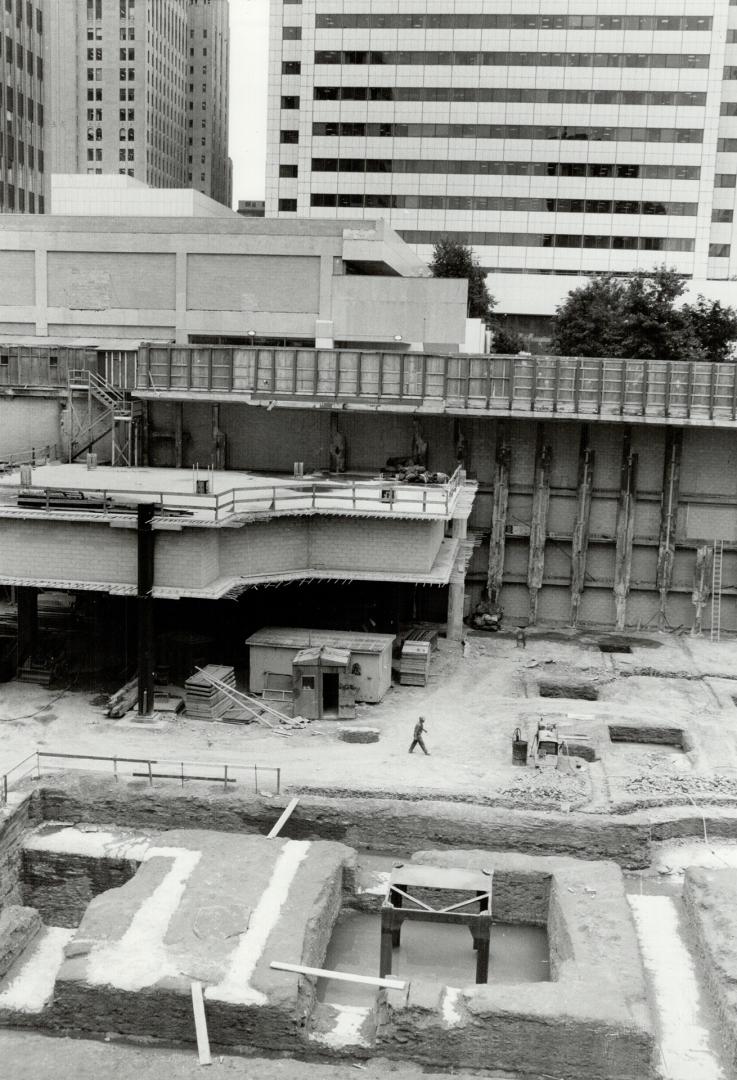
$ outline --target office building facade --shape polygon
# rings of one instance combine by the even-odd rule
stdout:
[[[221,177],[228,175],[227,140],[227,64],[222,66],[223,55],[227,58],[228,0],[67,0],[49,7],[46,49],[50,116],[48,136],[51,173],[124,174],[155,187],[193,187],[224,201],[230,194]],[[195,86],[207,85],[208,107],[203,111]],[[208,122],[206,145],[202,147],[200,129],[203,118]],[[209,34],[219,43],[211,48]],[[208,61],[212,50],[216,63]]]
[[[737,237],[734,220],[737,185],[737,0],[534,0],[457,0],[306,0],[278,0],[272,6],[266,215],[382,216],[426,258],[442,234],[470,243],[494,281],[505,278],[518,296],[524,283],[507,275],[571,275],[648,269],[664,262],[696,280],[729,279],[737,273]],[[526,284],[535,294],[543,284],[538,276]]]
[[[45,77],[43,48],[46,25],[44,6],[39,0],[2,0],[0,8],[0,27],[2,34],[0,53],[0,95],[2,99],[3,124],[0,133],[0,212],[43,213],[45,204],[44,184],[45,162],[44,132],[45,128],[44,97]]]

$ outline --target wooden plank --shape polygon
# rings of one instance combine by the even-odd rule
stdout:
[[[401,980],[360,975],[344,972],[310,967],[301,965],[273,961],[269,964],[272,969],[320,978],[364,984],[384,989],[399,990],[406,990],[406,982]]]
[[[191,984],[191,992],[197,1042],[199,1060],[200,1066],[212,1065],[202,989],[202,983],[194,980]]]
[[[279,834],[282,828],[289,818],[298,804],[299,802],[299,798],[295,796],[290,802],[268,834],[267,833],[267,838],[276,838]]]
[[[668,428],[666,433],[659,538],[658,557],[656,573],[656,585],[660,594],[659,621],[661,629],[667,628],[666,612],[668,593],[671,588],[676,547],[676,524],[677,520],[683,436],[683,430]]]
[[[592,500],[594,461],[595,456],[589,445],[589,427],[584,425],[581,432],[579,455],[576,517],[572,537],[571,582],[571,625],[575,627],[578,623],[580,601],[585,585],[586,568],[589,534],[590,513]]]
[[[506,526],[511,460],[511,453],[507,440],[507,435],[504,425],[500,425],[497,438],[492,504],[492,513],[487,582],[487,595],[492,602],[497,602],[501,591],[504,571]]]
[[[614,580],[614,591],[616,611],[616,630],[624,630],[626,625],[626,605],[630,588],[636,496],[637,455],[631,453],[631,431],[628,427],[623,434],[619,495],[616,524],[616,538]]]
[[[539,593],[543,583],[545,550],[547,535],[547,522],[550,494],[550,476],[552,456],[552,448],[543,442],[544,434],[543,423],[538,424],[530,534],[528,556],[528,567],[527,582],[529,593],[529,625],[536,625]]]

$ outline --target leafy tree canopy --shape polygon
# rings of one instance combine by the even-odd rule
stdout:
[[[694,304],[675,305],[685,291],[685,282],[678,273],[664,266],[650,272],[639,272],[623,277],[605,275],[590,280],[585,286],[571,291],[557,310],[553,322],[553,347],[558,354],[598,357],[721,361],[729,358],[731,343],[737,339],[737,310],[699,296]]]
[[[468,317],[482,319],[488,327],[496,302],[488,291],[486,284],[486,275],[470,248],[450,237],[443,237],[435,244],[430,269],[435,278],[465,278],[468,282]]]
[[[524,340],[518,332],[506,326],[503,319],[495,319],[492,324],[493,338],[490,351],[494,354],[515,355],[526,350],[526,345]]]

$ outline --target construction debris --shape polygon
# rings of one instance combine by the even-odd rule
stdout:
[[[137,700],[138,686],[137,679],[136,676],[110,697],[108,703],[106,710],[106,715],[111,718],[117,719],[121,718],[133,707]]]

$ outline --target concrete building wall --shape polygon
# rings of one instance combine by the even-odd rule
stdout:
[[[288,223],[251,219],[223,211],[223,215],[203,218],[46,216],[42,218],[0,216],[0,271],[7,270],[7,288],[0,298],[0,340],[18,334],[37,337],[40,345],[57,338],[130,340],[132,349],[142,341],[231,340],[244,343],[271,341],[330,347],[335,336],[405,349],[413,342],[434,341],[448,351],[457,351],[465,331],[466,282],[394,275],[418,275],[423,266],[404,244],[381,224],[363,229],[360,241],[341,223]],[[347,261],[367,260],[381,267],[388,277],[342,275]]]
[[[228,148],[230,40],[228,0],[188,0],[187,22],[188,40],[188,123],[189,127],[188,150],[188,180],[195,189],[228,206],[232,203],[231,172]]]

